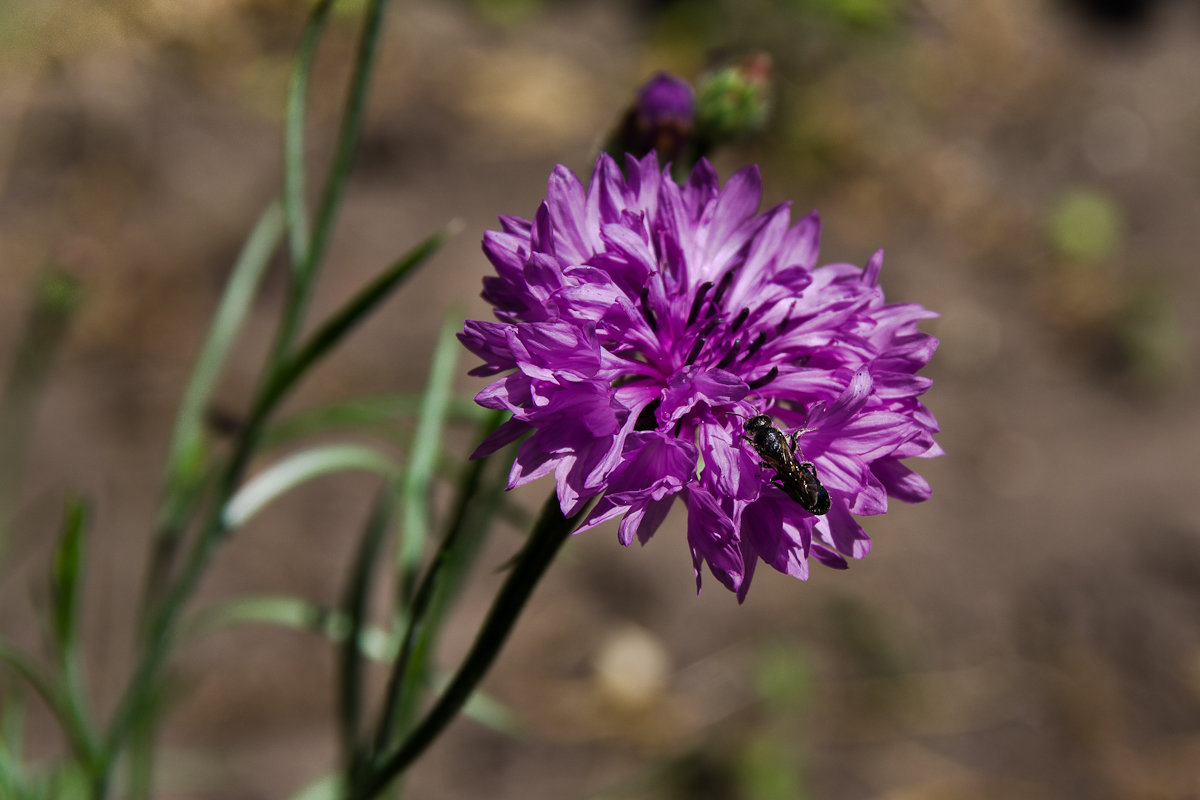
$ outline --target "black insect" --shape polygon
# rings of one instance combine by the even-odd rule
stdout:
[[[828,492],[818,479],[813,463],[799,460],[796,455],[798,431],[788,435],[773,425],[773,419],[764,413],[750,418],[744,423],[745,437],[752,445],[762,460],[759,465],[775,469],[774,481],[794,500],[812,514],[823,515],[829,511],[831,503]]]

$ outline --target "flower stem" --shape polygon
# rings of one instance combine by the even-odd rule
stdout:
[[[564,517],[555,495],[550,495],[526,545],[519,555],[508,577],[496,596],[491,609],[470,651],[446,690],[399,749],[380,763],[363,783],[347,796],[352,800],[366,800],[379,794],[421,754],[456,716],[487,672],[515,624],[526,602],[561,546],[587,511],[587,505],[571,518]]]

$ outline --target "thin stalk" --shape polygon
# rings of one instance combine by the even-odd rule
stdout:
[[[153,777],[156,752],[153,720],[143,719],[135,727],[130,736],[129,756],[127,764],[128,787],[127,792],[130,800],[150,800],[153,796]]]
[[[4,559],[11,518],[15,515],[21,474],[38,399],[47,378],[52,361],[81,303],[83,292],[78,282],[66,273],[50,272],[41,277],[35,289],[31,308],[15,343],[11,364],[0,394],[0,563]]]
[[[41,698],[56,719],[61,729],[66,735],[76,759],[84,765],[92,764],[100,749],[86,720],[77,706],[60,686],[45,674],[45,670],[22,652],[0,640],[0,667],[5,667],[21,677]]]
[[[328,318],[291,356],[278,362],[275,382],[281,385],[277,389],[286,391],[294,381],[342,339],[372,311],[438,250],[449,234],[444,231],[434,234],[422,241],[364,287],[337,312]]]
[[[284,155],[284,207],[287,225],[288,241],[293,275],[299,275],[308,264],[309,234],[305,203],[304,125],[307,108],[307,95],[312,66],[320,35],[333,4],[333,0],[321,0],[313,8],[306,23],[297,53],[295,66],[289,80],[285,111],[283,151]]]
[[[369,600],[380,553],[389,529],[394,524],[396,490],[390,481],[383,488],[365,528],[341,606],[348,623],[346,637],[341,649],[338,679],[340,739],[347,784],[352,785],[367,761],[369,755],[363,743],[360,731],[363,701],[364,654],[361,641],[367,626]]]
[[[455,335],[461,324],[448,317],[438,336],[408,458],[407,469],[401,482],[401,503],[399,532],[395,556],[395,567],[398,577],[398,606],[409,606],[416,585],[420,562],[430,536],[430,490],[439,454],[443,449],[443,434],[458,352],[461,346]]]
[[[436,738],[457,715],[487,672],[513,628],[525,604],[562,545],[588,509],[587,505],[570,519],[562,514],[556,497],[552,495],[548,500],[526,546],[500,590],[473,646],[446,690],[398,750],[379,763],[371,778],[349,796],[353,800],[368,800],[386,789]]]
[[[289,349],[301,326],[319,267],[325,256],[356,149],[366,107],[366,102],[382,27],[382,16],[388,0],[370,0],[366,10],[332,163],[319,201],[312,234],[304,254],[304,261],[294,275],[294,280],[275,348],[275,354],[279,361]]]
[[[193,368],[178,411],[168,450],[166,469],[167,479],[162,491],[162,500],[149,564],[143,606],[143,618],[163,593],[183,533],[207,487],[204,427],[205,413],[229,352],[257,292],[257,287],[283,232],[283,216],[278,203],[274,201],[265,209],[246,241],[236,261],[205,341]]]
[[[449,598],[456,590],[471,555],[477,553],[484,531],[467,528],[469,521],[489,520],[491,516],[478,511],[493,507],[492,496],[499,487],[483,485],[483,476],[490,460],[486,458],[474,461],[460,477],[456,500],[439,549],[417,588],[409,605],[408,623],[385,695],[385,703],[378,727],[374,753],[387,752],[397,731],[406,731],[420,699],[420,688],[426,677],[426,665]],[[481,427],[483,437],[492,432],[504,419],[506,411],[491,411]]]
[[[455,525],[451,527],[413,595],[407,628],[390,676],[385,695],[385,703],[377,730],[374,749],[376,753],[384,752],[392,740],[401,717],[400,710],[405,688],[412,688],[415,682],[410,679],[411,674],[421,672],[420,667],[411,663],[416,642],[424,635],[424,622],[432,604],[440,576],[458,542],[461,526]],[[468,468],[461,499],[466,501],[475,496],[487,459],[479,459]],[[468,502],[460,502],[457,517],[460,521],[465,515]]]

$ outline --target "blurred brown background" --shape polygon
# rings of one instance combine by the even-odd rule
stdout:
[[[721,177],[752,161],[762,165],[767,203],[792,198],[796,214],[818,206],[825,222],[822,261],[864,262],[878,246],[888,251],[882,282],[891,300],[920,302],[944,315],[926,327],[943,341],[928,372],[947,457],[918,465],[935,489],[932,501],[865,522],[876,549],[846,574],[817,568],[807,585],[761,569],[744,607],[711,580],[697,599],[679,515],[645,548],[622,549],[608,528],[571,540],[483,688],[520,717],[516,739],[460,720],[411,775],[411,798],[1200,798],[1200,405],[1195,401],[1200,285],[1200,6],[1190,0],[802,0],[599,2],[413,0],[392,5],[363,144],[314,312],[328,311],[419,238],[457,217],[465,232],[304,386],[293,407],[421,387],[437,327],[447,315],[482,317],[480,237],[499,213],[531,216],[555,162],[587,174],[599,139],[647,75],[663,67],[694,78],[714,51],[766,50],[776,65],[775,115],[768,134],[718,158]],[[0,597],[0,631],[36,648],[33,611],[63,496],[76,488],[97,502],[88,610],[89,680],[106,711],[123,681],[166,436],[187,373],[241,240],[280,182],[280,121],[285,82],[305,10],[283,0],[5,1],[0,10],[0,362],[5,369],[39,277],[52,267],[78,278],[85,294],[38,404]],[[258,627],[215,635],[180,653],[179,673],[188,693],[168,724],[161,778],[163,798],[283,798],[333,766],[333,655],[316,636]],[[259,517],[219,556],[198,605],[239,592],[286,592],[335,603],[374,486],[356,476],[320,480]],[[350,2],[321,47],[308,143],[314,168],[327,158],[356,28]],[[219,393],[221,407],[241,408],[266,345],[283,283],[270,278]],[[499,531],[447,639],[446,665],[466,647],[519,533]],[[56,752],[48,721],[35,716],[35,751]],[[520,495],[532,508],[550,488],[548,482]],[[462,430],[446,446],[464,455],[471,446]]]

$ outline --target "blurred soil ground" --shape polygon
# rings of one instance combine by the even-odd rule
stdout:
[[[762,164],[767,204],[791,197],[797,214],[819,206],[825,224],[822,260],[862,263],[880,246],[888,253],[882,280],[890,300],[921,303],[943,314],[927,326],[943,343],[928,372],[947,457],[918,465],[935,489],[932,501],[867,521],[875,551],[845,574],[817,568],[807,585],[761,569],[744,607],[712,581],[697,599],[679,517],[644,548],[622,549],[609,528],[570,541],[484,687],[523,722],[515,739],[460,720],[412,774],[411,798],[518,798],[1200,798],[1200,417],[1195,366],[1200,340],[1200,91],[1200,7],[1191,2],[1102,3],[1013,0],[878,2],[444,3],[420,0],[392,8],[363,145],[313,315],[328,311],[419,238],[457,218],[466,231],[302,388],[296,409],[363,394],[419,390],[443,318],[482,317],[480,236],[499,213],[531,216],[555,162],[588,173],[597,141],[642,79],[659,67],[694,76],[713,47],[771,52],[778,84],[772,132],[717,159],[722,177],[751,161]],[[10,0],[0,12],[0,359],[9,359],[39,277],[52,268],[77,278],[85,295],[39,400],[0,598],[0,632],[36,648],[33,607],[64,495],[77,489],[95,500],[98,518],[87,612],[90,682],[108,710],[124,678],[160,466],[183,382],[242,238],[279,183],[281,100],[303,12],[282,0],[75,3]],[[177,664],[185,694],[166,731],[163,798],[283,798],[334,764],[333,655],[318,638],[259,627],[215,635],[183,652]],[[333,604],[374,487],[353,477],[324,480],[278,504],[233,541],[214,566],[199,605],[238,593],[295,593]],[[347,13],[321,48],[308,144],[314,169],[327,157],[355,31]],[[218,401],[223,410],[241,409],[253,382],[283,286],[276,274],[258,302]],[[446,641],[446,663],[466,648],[518,532],[498,532]],[[35,716],[37,752],[56,750],[47,720]],[[455,431],[446,448],[468,453],[468,431]],[[517,499],[535,508],[548,486],[538,484]]]

